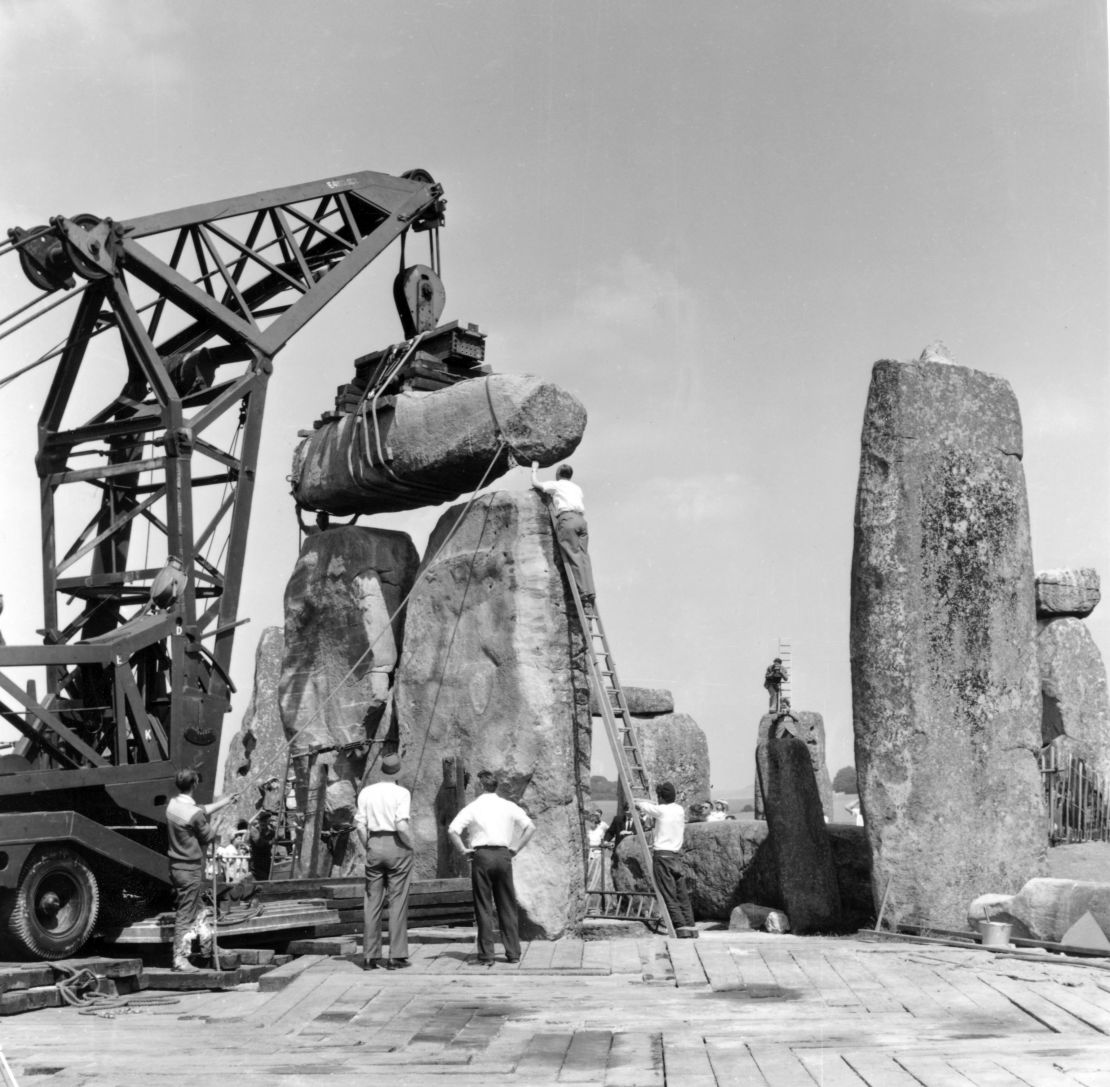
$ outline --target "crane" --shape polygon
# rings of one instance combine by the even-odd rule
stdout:
[[[426,302],[438,285],[439,237],[445,206],[442,187],[423,170],[397,175],[363,171],[120,221],[87,214],[58,216],[33,229],[12,228],[0,253],[17,253],[24,275],[37,290],[76,302],[38,425],[37,470],[41,495],[43,645],[0,645],[0,716],[22,736],[12,753],[0,757],[0,937],[11,947],[48,959],[71,956],[93,933],[99,917],[110,923],[128,894],[153,894],[168,881],[164,813],[178,769],[199,771],[198,800],[213,796],[223,721],[234,689],[229,674],[267,388],[276,356],[292,337],[395,240],[412,232],[428,232],[432,266],[403,269],[394,288],[406,337],[435,323],[439,311]],[[17,681],[27,667],[45,674],[45,691]],[[156,546],[140,554],[136,530],[144,523]]]

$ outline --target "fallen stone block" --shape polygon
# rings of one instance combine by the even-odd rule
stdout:
[[[742,903],[734,908],[731,913],[728,926],[730,931],[759,931],[764,929],[767,918],[771,913],[777,912],[772,907],[762,906],[752,903]]]

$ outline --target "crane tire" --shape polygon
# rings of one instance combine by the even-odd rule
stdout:
[[[0,917],[8,943],[40,959],[55,960],[73,956],[93,934],[99,911],[99,890],[95,874],[79,853],[64,846],[51,845],[37,848],[27,860],[16,888],[5,893],[0,905]]]

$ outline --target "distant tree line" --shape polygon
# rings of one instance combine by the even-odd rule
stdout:
[[[612,781],[601,775],[591,775],[590,782],[590,794],[593,801],[616,800],[618,796],[618,781]]]
[[[845,766],[836,773],[832,785],[834,792],[849,794],[858,794],[857,774],[854,766]]]

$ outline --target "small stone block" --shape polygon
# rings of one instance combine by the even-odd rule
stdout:
[[[741,903],[730,912],[729,931],[759,931],[763,929],[768,915],[774,911],[769,907],[760,906],[754,903]]]

